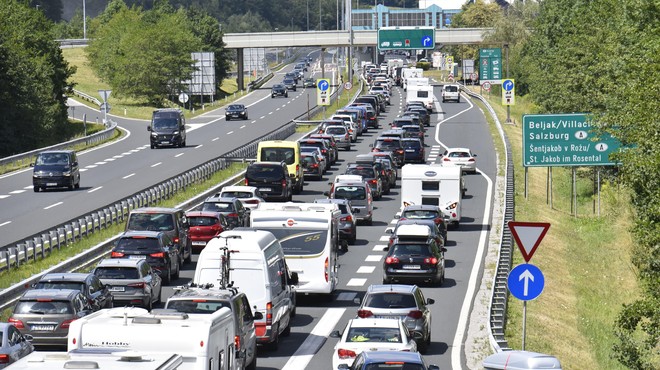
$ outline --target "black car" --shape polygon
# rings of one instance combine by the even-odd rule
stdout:
[[[181,267],[180,263],[181,259],[179,255],[179,251],[168,234],[164,232],[152,231],[129,231],[123,233],[118,239],[114,247],[111,252],[111,258],[145,259],[152,268],[162,279],[164,283],[169,284],[172,278],[178,279]]]
[[[291,201],[293,192],[293,182],[288,172],[287,166],[285,162],[256,162],[250,164],[246,170],[245,179],[245,185],[257,187],[262,195],[267,200],[276,199],[282,201]]]
[[[297,88],[296,81],[295,79],[288,77],[286,77],[283,81],[283,82],[287,89],[288,90],[296,91]]]
[[[318,180],[322,180],[323,170],[323,163],[321,163],[319,158],[313,153],[302,153],[301,156],[303,163],[303,171],[305,176],[309,176],[314,178]]]
[[[404,149],[405,163],[419,163],[421,164],[425,163],[425,152],[423,144],[419,138],[405,138],[401,140]]]
[[[162,231],[167,233],[179,250],[179,256],[181,259],[181,264],[191,261],[192,253],[192,242],[189,236],[189,226],[183,209],[177,208],[155,207],[146,207],[132,210],[126,223],[125,231]]]
[[[184,115],[180,109],[172,108],[154,110],[150,124],[147,129],[150,133],[150,145],[151,149],[158,148],[163,146],[182,147],[186,147],[186,123]]]
[[[54,151],[45,151],[38,154],[35,162],[30,165],[33,167],[33,188],[34,192],[38,192],[47,188],[66,187],[70,190],[76,189],[80,187],[80,173],[78,159],[76,153],[71,150],[58,150]]]
[[[300,77],[299,74],[294,71],[293,72],[289,72],[285,74],[284,79],[288,78],[292,78],[297,83]]]
[[[305,78],[303,82],[303,85],[305,88],[310,87],[316,87],[316,82],[313,78],[309,77],[307,78]]]
[[[314,147],[319,148],[325,159],[328,166],[334,163],[335,161],[334,155],[331,149],[328,145],[324,139],[318,138],[306,139],[300,140],[300,146]]]
[[[425,139],[424,141],[426,135],[419,125],[405,125],[400,128],[404,131],[404,138],[415,138],[419,139],[422,143],[423,146],[425,141]]]
[[[247,120],[248,118],[248,111],[246,106],[242,104],[232,104],[227,107],[225,114],[225,117],[227,121],[234,118],[239,119]]]
[[[386,151],[391,152],[394,157],[396,167],[402,167],[405,162],[405,157],[403,145],[400,139],[396,138],[388,137],[379,137],[376,141],[372,146],[372,151],[375,152]]]
[[[271,93],[271,98],[273,98],[276,96],[281,96],[288,97],[288,91],[285,85],[281,84],[276,84],[272,86]]]
[[[87,300],[89,305],[95,310],[113,307],[113,300],[112,295],[107,286],[102,283],[98,277],[91,273],[72,273],[62,272],[60,273],[51,273],[43,275],[39,281],[33,285],[33,289],[69,289],[81,291]]]
[[[434,238],[430,236],[430,232],[428,227],[420,225],[407,225],[407,227],[415,230],[409,233],[405,233],[406,237],[402,237],[403,231],[403,226],[400,226],[396,233],[398,237],[389,249],[383,264],[383,284],[389,284],[393,282],[427,282],[432,284],[443,285],[445,274],[445,268],[444,253],[446,249],[438,244]],[[417,232],[422,229],[427,231],[423,232]]]
[[[430,126],[430,115],[426,108],[423,107],[423,106],[413,105],[406,109],[406,112],[414,112],[419,114],[420,120],[424,125],[425,126]]]
[[[202,205],[202,211],[218,212],[225,216],[230,229],[238,227],[249,227],[250,209],[245,207],[238,197],[225,197],[213,196],[206,199]]]

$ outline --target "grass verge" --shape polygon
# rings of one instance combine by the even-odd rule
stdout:
[[[526,338],[525,350],[557,355],[565,369],[624,369],[611,356],[611,349],[614,342],[613,323],[622,305],[636,299],[638,290],[634,269],[630,261],[633,242],[630,233],[632,213],[626,189],[611,181],[605,181],[601,188],[601,214],[594,213],[594,206],[597,196],[593,190],[593,168],[584,167],[578,168],[577,193],[578,217],[571,215],[571,168],[554,168],[552,172],[553,186],[553,201],[551,206],[547,200],[546,183],[548,172],[546,168],[528,168],[528,198],[524,198],[524,169],[521,164],[522,152],[522,127],[514,124],[505,124],[504,128],[512,147],[515,169],[516,193],[516,221],[550,222],[552,226],[531,261],[543,271],[546,286],[539,298],[527,303]],[[509,301],[506,336],[512,349],[522,349],[522,302],[512,297]],[[516,99],[517,106],[511,106],[511,117],[514,122],[522,122],[522,114],[535,113],[535,107],[523,97]],[[492,94],[488,99],[503,123],[506,117],[506,108],[501,106],[498,94]],[[514,265],[525,262],[517,251],[514,257]]]

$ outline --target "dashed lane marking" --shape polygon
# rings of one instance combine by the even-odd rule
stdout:
[[[369,255],[365,258],[365,262],[378,262],[381,260],[382,256],[380,255]]]
[[[357,278],[353,278],[348,281],[347,286],[353,286],[360,287],[365,285],[367,280],[368,279]]]
[[[357,271],[358,274],[371,274],[375,270],[376,266],[360,266],[360,267]]]

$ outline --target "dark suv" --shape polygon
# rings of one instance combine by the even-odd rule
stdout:
[[[152,119],[147,129],[150,133],[150,143],[151,149],[157,148],[163,146],[182,147],[186,147],[186,122],[183,113],[180,109],[168,108],[155,110],[152,115]]]
[[[38,154],[35,161],[31,166],[33,167],[33,188],[34,192],[38,192],[47,188],[66,187],[71,190],[76,189],[80,187],[80,175],[78,159],[76,153],[71,150],[59,150],[55,151],[45,151]]]
[[[192,250],[192,242],[188,235],[189,227],[184,210],[177,208],[148,207],[136,209],[131,211],[126,225],[125,231],[165,231],[173,241],[179,251],[181,262],[191,262]]]
[[[233,312],[235,327],[235,332],[237,336],[235,343],[237,351],[241,352],[244,363],[240,368],[249,369],[256,369],[257,356],[256,349],[256,337],[254,321],[263,319],[262,313],[258,312],[252,313],[247,296],[235,289],[220,289],[207,286],[199,287],[192,286],[179,289],[167,300],[164,308],[192,314],[211,314],[225,306]]]
[[[172,240],[166,232],[148,231],[129,231],[124,233],[120,236],[111,252],[111,258],[145,259],[155,272],[159,274],[165,284],[169,284],[172,278],[177,279],[181,269],[179,253]]]
[[[288,97],[288,90],[285,85],[281,84],[276,84],[272,86],[271,91],[271,98],[273,98],[276,96],[281,96]]]
[[[257,187],[262,195],[266,200],[275,199],[283,201],[292,201],[293,181],[290,176],[285,162],[256,162],[249,165],[246,171],[245,180],[245,185]]]
[[[387,284],[393,281],[413,281],[426,282],[439,285],[443,285],[445,274],[444,247],[437,242],[429,228],[424,225],[402,225],[396,229],[396,238],[392,246],[388,250],[383,266],[383,284]]]
[[[396,165],[400,168],[404,165],[405,161],[405,154],[404,150],[403,145],[400,139],[391,137],[379,137],[376,141],[372,146],[372,152],[387,151],[392,152]]]
[[[43,275],[39,281],[33,285],[33,289],[69,289],[78,290],[82,292],[91,307],[96,310],[104,308],[113,308],[113,298],[107,286],[102,283],[98,277],[91,273],[69,273],[63,272],[61,273],[51,273]]]

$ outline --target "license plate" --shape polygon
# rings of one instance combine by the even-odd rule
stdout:
[[[57,186],[57,183],[47,183],[46,186]]]
[[[272,188],[261,188],[258,190],[268,192],[272,191]]]
[[[203,241],[194,241],[193,240],[192,245],[197,246],[203,246],[207,244],[207,242]]]
[[[404,151],[408,152],[414,152],[414,150],[412,149],[408,149]]]
[[[161,141],[161,144],[167,144],[170,142],[168,141]]]
[[[32,325],[31,328],[31,330],[38,331],[52,331],[56,328],[55,327],[54,325]]]
[[[119,292],[121,292],[125,291],[125,288],[122,286],[113,286],[115,287],[111,287],[110,286],[109,291]]]
[[[419,265],[403,265],[402,268],[405,269],[414,270],[418,270],[422,267]]]
[[[129,259],[138,260],[146,259],[146,256],[140,255],[131,255],[130,254]]]

